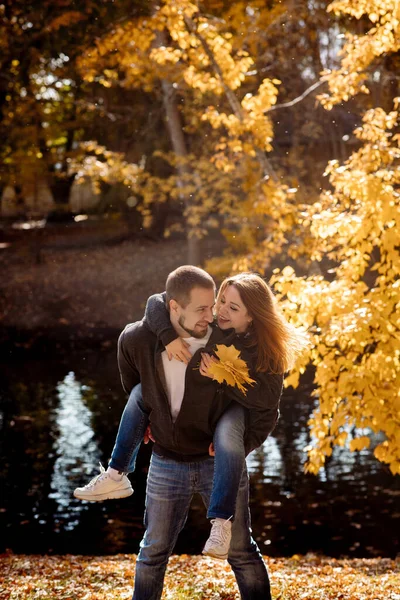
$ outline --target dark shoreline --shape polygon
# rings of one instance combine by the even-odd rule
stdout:
[[[90,327],[83,325],[79,327],[60,326],[59,327],[41,328],[29,330],[21,330],[13,327],[3,328],[0,332],[0,352],[1,360],[14,360],[31,356],[42,357],[51,356],[55,350],[85,350],[90,351],[109,350],[117,345],[117,341],[121,330],[114,327]]]

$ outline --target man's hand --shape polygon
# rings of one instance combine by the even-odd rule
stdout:
[[[183,339],[177,338],[168,344],[165,348],[169,360],[175,359],[186,364],[188,364],[192,357],[190,351],[188,350],[189,346]]]
[[[149,441],[155,442],[155,440],[152,435],[150,426],[148,426],[145,432],[143,440],[145,445],[149,443]]]
[[[211,456],[215,456],[215,451],[213,443],[212,442],[209,446],[209,455]]]
[[[213,363],[218,362],[216,358],[205,352],[201,354],[201,360],[200,364],[199,371],[203,376],[213,379],[213,375],[209,374],[208,371],[209,368]]]

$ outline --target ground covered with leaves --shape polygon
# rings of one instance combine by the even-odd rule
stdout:
[[[0,600],[62,599],[81,600],[127,600],[131,598],[136,556],[124,555],[93,557],[67,555],[63,556],[4,555],[0,557]],[[312,555],[296,556],[289,558],[266,558],[269,570],[274,600],[400,600],[400,560],[380,559],[334,559]],[[239,600],[239,596],[231,569],[227,563],[200,556],[176,555],[171,558],[168,566],[163,595],[163,600]]]
[[[15,336],[15,330],[25,332],[27,338],[42,335],[62,340],[71,336],[89,341],[105,330],[106,339],[110,339],[112,331],[119,332],[128,323],[142,318],[146,301],[151,294],[164,290],[166,277],[170,271],[187,262],[187,245],[185,239],[156,240],[140,239],[111,244],[100,244],[89,246],[43,246],[40,253],[40,262],[36,262],[36,256],[30,246],[20,241],[0,251],[0,336]],[[207,239],[202,242],[203,259],[207,259],[220,254],[222,242],[218,239]]]

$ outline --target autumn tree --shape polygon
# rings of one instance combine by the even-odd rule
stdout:
[[[273,226],[274,214],[283,210],[288,186],[283,186],[268,156],[272,149],[273,127],[268,112],[277,100],[279,79],[260,77],[259,71],[253,69],[254,59],[240,41],[242,32],[238,22],[254,6],[254,31],[258,31],[263,19],[272,23],[281,19],[289,8],[283,3],[272,3],[268,8],[259,2],[237,2],[233,14],[223,3],[207,2],[196,4],[186,0],[174,1],[167,0],[154,7],[151,15],[116,26],[111,33],[102,37],[93,48],[84,55],[80,65],[82,74],[87,81],[97,81],[107,86],[122,85],[128,88],[139,88],[163,98],[172,152],[158,154],[176,170],[168,179],[151,178],[145,170],[138,180],[137,190],[144,198],[144,216],[151,219],[151,203],[170,197],[182,206],[190,238],[200,238],[211,225],[228,227],[227,235],[236,238],[238,244],[257,245],[268,238],[271,246],[277,247],[283,242],[283,233]],[[238,227],[244,218],[249,222],[245,234]],[[105,163],[99,165],[99,173],[104,177]],[[225,264],[232,263],[232,257],[226,257]],[[257,212],[250,210],[257,204]]]
[[[1,159],[0,186],[11,185],[18,191],[26,183],[33,185],[39,177],[47,181],[56,202],[67,203],[74,175],[68,172],[68,161],[78,140],[85,139],[84,131],[91,125],[95,112],[87,99],[82,79],[76,71],[76,59],[87,44],[92,43],[99,30],[103,29],[109,19],[117,19],[126,13],[127,2],[119,1],[117,8],[111,0],[100,4],[89,0],[61,0],[37,2],[14,0],[5,0],[0,6],[0,155]]]
[[[318,405],[310,421],[312,441],[308,449],[308,471],[315,473],[323,466],[334,445],[349,445],[351,450],[361,450],[372,446],[377,459],[388,464],[393,474],[400,473],[400,315],[400,249],[399,242],[400,220],[399,168],[400,150],[398,79],[393,70],[389,91],[395,96],[390,107],[386,96],[385,109],[377,105],[366,111],[361,124],[354,133],[360,147],[342,165],[336,160],[331,161],[326,170],[331,185],[311,207],[304,206],[301,217],[303,226],[311,231],[310,258],[320,264],[330,261],[330,269],[326,273],[309,277],[296,277],[291,267],[275,273],[274,282],[285,301],[285,307],[297,323],[307,326],[312,333],[312,347],[286,382],[296,386],[309,361],[315,368],[316,395]],[[400,5],[394,1],[343,0],[331,3],[328,10],[369,23],[364,33],[348,33],[343,49],[340,69],[323,74],[330,90],[319,99],[327,110],[357,94],[369,94],[371,87],[382,72],[382,60],[388,74],[388,66],[397,64],[400,45]]]

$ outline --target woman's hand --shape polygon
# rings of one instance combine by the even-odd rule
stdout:
[[[209,374],[208,372],[209,368],[213,363],[218,362],[216,358],[204,352],[201,356],[202,356],[199,369],[200,373],[204,376],[213,379],[213,375]]]
[[[174,358],[179,361],[188,364],[192,357],[190,351],[188,350],[189,346],[183,339],[177,338],[168,344],[165,348],[168,358],[170,361]]]

